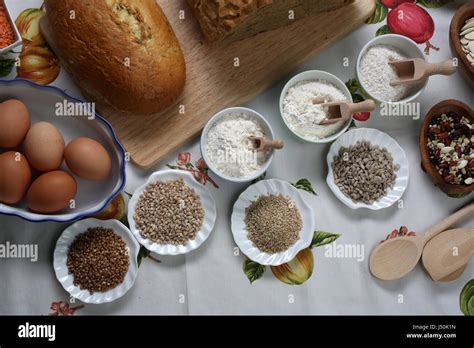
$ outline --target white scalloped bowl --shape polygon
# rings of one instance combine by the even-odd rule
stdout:
[[[131,231],[140,244],[152,252],[162,255],[174,255],[185,254],[200,247],[206,241],[213,229],[217,214],[215,200],[207,188],[195,180],[191,173],[178,170],[164,170],[153,173],[149,178],[146,183],[136,190],[130,200],[128,206],[128,219]],[[205,214],[203,224],[201,229],[197,234],[194,240],[190,240],[186,245],[164,245],[152,242],[150,240],[143,238],[138,229],[134,217],[136,207],[138,200],[148,185],[157,181],[166,181],[179,179],[183,178],[186,184],[193,189],[200,198]]]
[[[131,289],[135,282],[138,272],[138,263],[137,259],[140,248],[140,246],[127,227],[117,220],[102,220],[90,218],[84,220],[80,220],[66,228],[58,239],[54,252],[54,261],[53,261],[55,273],[58,280],[66,291],[72,296],[80,300],[85,303],[97,304],[108,303],[114,301],[123,296]],[[128,271],[122,284],[106,292],[97,292],[93,294],[73,284],[74,279],[73,275],[68,273],[67,260],[69,247],[77,236],[94,227],[102,227],[112,229],[123,238],[127,245],[130,262]]]
[[[314,234],[315,226],[315,219],[313,209],[304,200],[301,194],[297,189],[287,182],[275,179],[269,179],[260,181],[246,189],[239,197],[234,205],[231,220],[231,227],[234,239],[240,250],[248,257],[259,264],[277,266],[289,262],[302,250],[310,246]],[[259,197],[263,195],[280,194],[289,198],[294,202],[300,213],[303,224],[302,230],[300,232],[300,239],[286,251],[274,254],[267,253],[260,250],[248,239],[245,221],[245,210],[249,206]]]
[[[335,142],[331,146],[327,157],[327,161],[329,172],[326,180],[329,187],[338,199],[350,208],[354,209],[365,208],[373,210],[377,210],[389,207],[401,198],[407,187],[409,178],[409,167],[405,152],[395,140],[387,134],[375,129],[365,128],[351,129],[343,135]],[[358,202],[354,202],[340,191],[339,187],[335,184],[332,166],[333,158],[338,154],[341,147],[348,147],[361,140],[367,140],[373,145],[377,145],[388,150],[392,155],[394,160],[394,164],[398,164],[400,168],[396,173],[397,177],[393,188],[389,190],[386,195],[370,205]]]

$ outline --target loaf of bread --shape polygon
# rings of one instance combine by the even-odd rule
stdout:
[[[185,61],[178,41],[169,23],[162,10],[154,0],[45,0],[46,14],[40,22],[41,29],[47,41],[58,56],[62,64],[85,95],[99,106],[106,105],[123,112],[137,114],[155,114],[174,103],[184,88],[186,77]]]
[[[201,27],[206,39],[211,42],[225,39],[232,40],[237,40],[249,37],[262,32],[275,29],[292,23],[299,19],[319,13],[336,9],[348,4],[353,0],[187,0],[191,8]]]

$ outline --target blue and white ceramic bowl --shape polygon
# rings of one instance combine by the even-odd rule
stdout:
[[[70,222],[94,215],[104,209],[108,204],[123,188],[125,184],[125,152],[109,122],[95,112],[92,117],[77,115],[60,116],[57,112],[59,105],[69,105],[67,103],[83,103],[83,101],[70,96],[58,88],[50,86],[43,86],[26,80],[19,79],[0,81],[0,102],[10,99],[18,99],[25,103],[29,110],[32,124],[42,121],[50,122],[63,134],[66,144],[78,137],[86,137],[91,138],[101,143],[110,155],[112,162],[112,172],[108,178],[102,181],[90,181],[74,176],[78,187],[74,208],[69,208],[55,214],[41,214],[30,212],[25,201],[13,206],[0,203],[0,214],[12,215],[17,216],[32,222],[54,221],[59,222]],[[64,162],[61,169],[69,172]],[[6,149],[0,149],[0,153],[6,151]]]

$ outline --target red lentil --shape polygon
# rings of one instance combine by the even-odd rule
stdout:
[[[16,41],[15,35],[7,14],[6,10],[2,3],[0,1],[0,48],[3,48],[8,46],[12,44]]]

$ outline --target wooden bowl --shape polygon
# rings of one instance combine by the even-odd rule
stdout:
[[[450,184],[444,181],[433,163],[431,162],[427,148],[428,134],[429,126],[433,118],[444,113],[453,112],[464,115],[469,118],[474,125],[474,112],[468,105],[456,100],[446,100],[434,105],[425,117],[421,128],[420,137],[420,147],[422,166],[425,171],[429,174],[434,184],[451,197],[463,197],[470,193],[474,190],[474,184],[469,185],[455,184]]]
[[[460,30],[464,25],[467,19],[474,17],[474,1],[470,1],[458,9],[452,19],[450,27],[450,44],[452,53],[457,56],[462,63],[458,65],[462,67],[461,71],[463,75],[467,76],[471,83],[474,85],[474,66],[467,59],[466,55],[462,49],[460,41]]]

